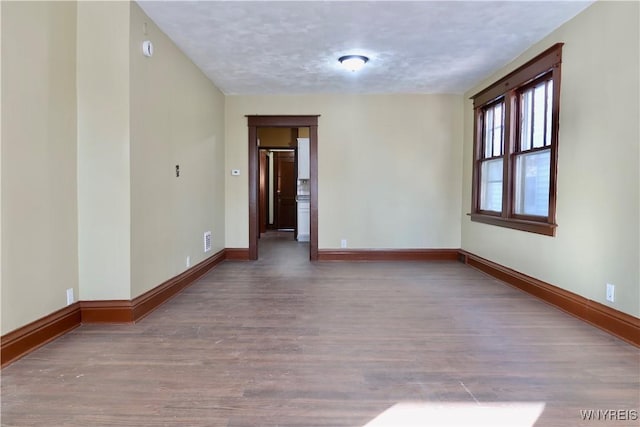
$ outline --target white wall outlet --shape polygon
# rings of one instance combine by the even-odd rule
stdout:
[[[606,286],[606,300],[611,302],[615,302],[615,285],[607,283]]]
[[[190,267],[191,265],[190,256],[187,256],[186,259],[186,267]]]
[[[240,170],[238,169],[232,169],[231,171],[231,175],[234,176],[239,176],[240,174]]]
[[[73,288],[70,288],[66,290],[66,297],[67,305],[70,305],[74,303],[74,292]]]
[[[204,239],[203,237],[204,243],[204,252],[208,252],[211,250],[212,246],[212,235],[211,231],[208,231],[204,233]]]
[[[341,248],[347,248],[347,239],[341,239]]]

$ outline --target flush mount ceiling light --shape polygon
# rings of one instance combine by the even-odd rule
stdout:
[[[338,60],[344,67],[350,71],[354,72],[360,70],[369,59],[368,57],[360,55],[346,55],[339,58]]]

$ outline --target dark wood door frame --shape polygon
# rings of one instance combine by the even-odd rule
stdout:
[[[268,212],[269,203],[265,203],[263,200],[263,190],[262,185],[263,173],[263,165],[262,152],[271,152],[273,155],[275,152],[286,151],[294,152],[296,160],[296,172],[297,170],[297,157],[298,147],[261,146],[258,147],[259,165],[259,176],[258,180],[259,188],[258,213],[259,211],[259,238],[268,228],[277,229],[275,218],[275,206],[273,206],[274,210],[274,222],[269,225],[267,217],[266,229],[263,229],[263,214],[265,214],[265,204]],[[268,190],[270,185],[268,174],[264,177],[267,183],[265,190],[264,198],[268,199]],[[296,225],[296,231],[297,229],[297,223]],[[268,172],[269,167],[267,167]],[[273,172],[275,173],[275,168]]]
[[[297,205],[296,201],[297,191],[297,149],[289,149],[291,150],[277,151],[273,152],[274,156],[274,212],[275,216],[274,221],[277,229],[293,229],[295,237],[297,234]]]
[[[260,233],[266,232],[268,225],[268,213],[269,203],[267,202],[268,198],[269,189],[271,185],[269,181],[268,150],[259,149],[259,154],[260,158],[259,173],[259,219],[260,223],[259,225]]]
[[[317,152],[317,143],[318,115],[300,116],[283,116],[247,115],[248,124],[249,164],[249,260],[258,260],[259,216],[259,151],[257,133],[257,129],[261,127],[281,127],[292,128],[309,127],[310,174],[310,252],[309,256],[311,261],[318,260],[318,220],[317,175],[318,171]]]

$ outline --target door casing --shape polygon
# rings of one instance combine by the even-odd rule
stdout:
[[[247,115],[248,124],[249,182],[249,260],[258,260],[258,240],[260,233],[259,208],[259,152],[257,130],[261,127],[283,127],[292,128],[309,127],[309,143],[310,177],[309,181],[310,193],[310,249],[309,258],[313,261],[318,260],[318,170],[317,147],[318,115]]]

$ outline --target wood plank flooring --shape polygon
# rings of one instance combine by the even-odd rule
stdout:
[[[579,410],[614,410],[631,411],[640,409],[640,350],[458,262],[309,263],[307,246],[278,235],[261,240],[259,262],[224,262],[192,286],[135,325],[84,325],[2,370],[2,426],[116,426],[333,427],[424,426],[449,425],[466,414],[470,418],[465,425],[532,425],[526,408],[538,407],[536,426],[639,426],[638,420],[583,421]],[[514,413],[514,419],[506,422],[508,413]]]

